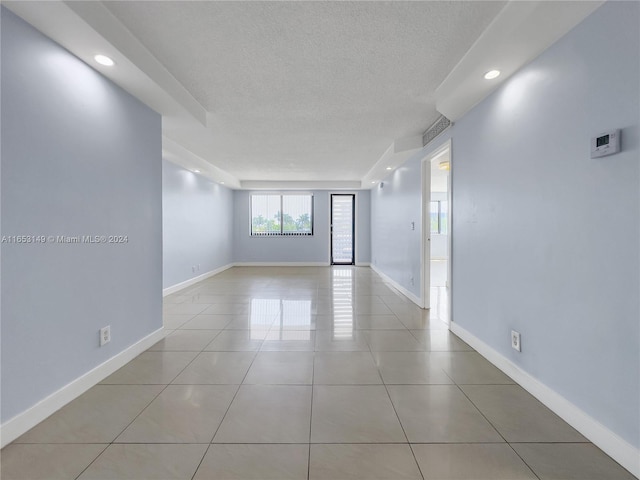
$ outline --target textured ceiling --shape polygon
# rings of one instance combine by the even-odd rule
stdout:
[[[164,119],[164,134],[206,160],[243,180],[361,180],[395,139],[421,134],[438,116],[434,104],[434,91],[501,9],[505,2],[436,2],[248,2],[130,1],[103,3],[212,115],[209,127],[188,126],[169,117]]]

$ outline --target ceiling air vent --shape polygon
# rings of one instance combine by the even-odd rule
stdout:
[[[450,127],[451,121],[442,114],[423,134],[423,146],[427,145],[448,128]]]

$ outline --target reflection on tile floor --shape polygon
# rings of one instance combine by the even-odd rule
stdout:
[[[261,479],[387,479],[468,480],[567,479],[594,480],[634,479],[631,475],[448,330],[447,288],[433,287],[431,311],[420,310],[367,267],[236,267],[163,299],[166,338],[2,450],[0,479],[136,479]]]

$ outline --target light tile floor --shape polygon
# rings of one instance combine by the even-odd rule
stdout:
[[[435,287],[431,311],[423,311],[387,285],[369,268],[341,267],[243,268],[234,268],[165,298],[164,318],[169,334],[160,342],[1,451],[1,480],[105,479],[118,480],[176,479],[223,480],[244,479],[367,479],[487,480],[550,479],[609,480],[634,478],[447,329],[446,289]]]

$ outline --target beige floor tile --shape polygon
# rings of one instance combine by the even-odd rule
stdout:
[[[244,380],[243,384],[303,384],[310,385],[312,382],[313,370],[313,352],[259,352],[256,357]]]
[[[431,311],[423,309],[419,307],[413,303],[404,303],[402,304],[395,304],[389,305],[389,308],[392,313],[400,318],[424,318],[426,319],[431,318]]]
[[[230,407],[214,439],[214,443],[308,443],[309,435],[311,408],[311,386],[251,385],[242,385]]]
[[[166,296],[163,297],[163,305],[173,304],[184,303],[189,297],[181,294],[181,292],[180,292]]]
[[[366,285],[362,283],[356,283],[355,288],[356,296],[387,296],[395,294],[396,290],[389,287],[386,284],[377,282],[370,285]]]
[[[168,304],[163,306],[163,314],[179,314],[184,315],[189,314],[196,315],[201,313],[210,306],[206,304],[184,303],[177,304]]]
[[[391,314],[387,315],[379,314],[357,314],[355,317],[355,325],[357,329],[366,330],[404,330],[405,326],[398,320],[396,316]]]
[[[358,480],[396,480],[409,479],[422,480],[421,475],[409,445],[385,444],[325,444],[323,445],[311,445],[309,477],[310,480]]]
[[[332,332],[337,331],[354,330],[356,329],[355,322],[355,315],[350,309],[345,311],[340,311],[335,313],[319,315],[314,316],[315,327],[317,332],[324,331],[330,331]]]
[[[290,445],[248,444],[213,444],[209,449],[193,480],[210,480],[214,479],[235,480],[307,480],[309,446],[294,444]]]
[[[512,444],[513,448],[532,469],[541,480],[632,480],[636,478],[600,450],[590,443],[581,443],[579,444]]]
[[[425,345],[425,350],[430,351],[473,351],[473,348],[471,347],[455,335],[447,330],[411,330],[411,332],[421,344]]]
[[[316,385],[313,391],[313,408],[311,438],[311,443],[385,443],[406,442],[406,438],[394,410],[386,390],[384,386],[332,386]]]
[[[418,314],[406,315],[399,314],[397,316],[399,320],[406,328],[414,330],[427,330],[448,331],[449,327],[447,323],[443,322],[440,318],[439,314],[434,312],[423,315]]]
[[[212,439],[234,396],[238,387],[234,385],[170,385],[136,418],[116,440],[116,443],[209,443]]]
[[[378,305],[382,304],[387,305],[380,296],[374,295],[358,295],[353,298],[353,302],[355,306],[364,304],[369,305]]]
[[[232,318],[231,322],[226,325],[225,330],[253,330],[255,331],[260,330],[267,331],[271,328],[275,321],[275,316],[271,315],[265,316],[253,316],[246,314],[242,315],[228,315]]]
[[[372,351],[424,351],[425,347],[419,343],[416,339],[407,329],[402,330],[363,330],[365,338],[369,346]]]
[[[401,384],[405,385],[416,384],[453,384],[453,382],[445,372],[431,360],[430,354],[426,352],[374,352],[373,357],[385,384]]]
[[[168,384],[197,356],[197,352],[172,352],[148,351],[143,353],[102,381],[101,384]]]
[[[80,476],[78,480],[191,480],[209,445],[185,444],[172,445],[168,444],[113,444],[107,448],[89,468]]]
[[[162,390],[164,386],[154,385],[97,385],[61,409],[17,439],[15,443],[107,443],[113,441],[126,427]]]
[[[314,375],[313,380],[314,384],[331,384],[336,385],[341,384],[346,385],[350,384],[354,385],[363,384],[381,384],[382,382],[380,375],[370,352],[319,352],[315,354],[314,369]]]
[[[414,304],[408,298],[402,295],[392,294],[388,295],[377,295],[387,306],[402,305],[409,305]]]
[[[533,480],[537,478],[533,473],[511,448],[508,444],[414,444],[412,447],[425,480]]]
[[[195,317],[195,314],[163,314],[163,324],[166,329],[170,330],[174,330],[180,328],[184,324],[191,319]]]
[[[201,314],[194,317],[179,327],[182,329],[195,330],[221,330],[226,328],[235,318],[233,315],[207,315]]]
[[[210,344],[205,347],[204,351],[257,351],[261,346],[268,332],[265,330],[222,330]]]
[[[61,480],[74,479],[108,446],[108,444],[31,444],[27,445],[19,444],[12,444],[4,448],[0,454],[0,479],[5,480]]]
[[[382,303],[377,303],[355,302],[354,305],[356,313],[360,315],[392,315],[392,311],[390,309],[386,304]]]
[[[313,352],[315,348],[315,338],[316,332],[307,330],[281,330],[272,328],[268,333],[261,347],[261,351],[306,351]]]
[[[368,352],[370,350],[362,331],[357,330],[353,330],[351,325],[346,321],[343,325],[336,324],[333,330],[316,330],[316,345],[315,349],[317,352],[328,351],[364,351]]]
[[[456,386],[442,385],[391,385],[388,389],[394,406],[410,442],[417,443],[503,442],[504,441],[492,426],[486,421],[482,415]]]
[[[517,385],[465,385],[461,387],[465,393],[477,407],[508,442],[587,442],[585,438],[521,387]]]
[[[435,363],[445,370],[455,383],[460,384],[513,384],[513,381],[507,376],[476,352],[433,352],[431,357]]]
[[[152,346],[148,351],[190,351],[201,352],[220,332],[220,330],[176,330]]]
[[[177,384],[241,384],[256,354],[253,352],[202,352],[178,375],[172,383]]]
[[[251,298],[250,296],[236,295],[226,295],[214,294],[202,292],[203,293],[197,293],[184,297],[183,303],[213,304],[228,303],[240,304],[241,303],[250,303]]]
[[[214,304],[209,306],[198,313],[205,314],[232,314],[230,315],[249,314],[251,306],[246,303],[235,304],[227,303],[221,303],[219,304]]]

